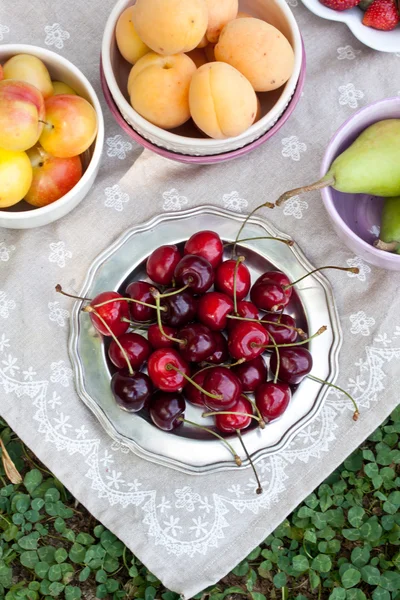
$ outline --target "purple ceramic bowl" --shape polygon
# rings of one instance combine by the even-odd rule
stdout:
[[[330,187],[322,190],[322,198],[336,233],[349,249],[369,263],[381,268],[400,271],[400,255],[388,253],[377,249],[372,245],[379,235],[383,199],[364,194],[347,194],[339,192]],[[322,162],[321,171],[321,177],[326,174],[335,158],[352,144],[359,134],[369,126],[378,121],[396,118],[400,120],[400,97],[393,97],[376,102],[362,109],[356,113],[343,124],[330,141]]]
[[[294,110],[301,96],[304,85],[306,70],[306,59],[304,43],[302,45],[303,52],[302,65],[296,89],[286,110],[272,128],[255,141],[239,149],[230,152],[209,156],[194,156],[175,153],[155,145],[138,134],[125,120],[118,109],[112,97],[106,81],[101,61],[100,62],[100,75],[102,88],[105,99],[115,120],[126,133],[139,144],[166,158],[183,163],[205,165],[228,161],[242,156],[257,148],[263,144],[275,134],[286,122]]]

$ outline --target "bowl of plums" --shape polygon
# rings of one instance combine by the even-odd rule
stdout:
[[[46,49],[28,45],[15,44],[0,46],[0,227],[23,229],[46,225],[64,216],[80,203],[93,185],[100,163],[104,137],[104,125],[100,103],[93,88],[85,76],[70,62],[61,56]]]
[[[90,268],[80,294],[76,295],[57,284],[57,292],[77,299],[71,317],[70,355],[74,367],[78,394],[113,438],[122,441],[138,455],[156,463],[194,474],[251,467],[267,455],[282,450],[297,433],[315,418],[322,406],[326,392],[337,377],[341,332],[331,287],[325,276],[311,266],[297,245],[287,236],[256,216],[247,219],[209,205],[190,210],[157,216],[149,222],[129,230],[97,258]]]

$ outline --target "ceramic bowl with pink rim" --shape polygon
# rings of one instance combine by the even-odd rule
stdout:
[[[126,8],[133,4],[135,0],[118,0],[110,15],[105,28],[102,45],[102,66],[107,86],[118,109],[126,122],[144,139],[158,147],[174,153],[192,156],[209,156],[231,152],[244,147],[257,140],[274,126],[287,108],[295,92],[301,72],[303,59],[303,47],[300,32],[294,16],[285,0],[239,0],[239,10],[269,22],[280,30],[287,38],[293,47],[295,58],[293,73],[288,82],[277,90],[259,95],[261,106],[261,118],[248,129],[240,135],[222,140],[207,138],[199,131],[191,120],[173,131],[166,131],[152,124],[137,113],[130,104],[127,89],[127,83],[131,65],[124,60],[117,47],[115,35],[115,28],[119,17]]]
[[[373,242],[378,238],[384,199],[365,194],[346,194],[329,187],[322,190],[323,201],[336,233],[348,248],[367,262],[384,269],[400,271],[400,255],[386,252],[373,247]],[[390,119],[400,119],[400,97],[394,97],[379,101],[360,110],[344,123],[332,138],[324,156],[321,168],[321,177],[326,174],[335,158],[351,145],[354,140],[369,126],[379,121]]]

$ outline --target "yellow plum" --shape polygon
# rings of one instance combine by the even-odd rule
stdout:
[[[48,70],[43,62],[38,58],[32,55],[24,54],[19,54],[11,58],[3,65],[4,79],[10,79],[27,82],[36,87],[42,93],[44,100],[53,95],[53,88]]]
[[[12,206],[24,198],[30,187],[32,179],[32,168],[28,157],[25,152],[7,150],[0,148],[0,209]]]
[[[0,147],[7,150],[24,151],[33,146],[37,141],[43,129],[43,121],[45,117],[45,109],[43,97],[40,91],[35,87],[29,83],[5,79],[0,82]]]
[[[73,95],[77,95],[77,92],[74,90],[68,85],[63,82],[59,81],[52,81],[54,95],[68,94]]]

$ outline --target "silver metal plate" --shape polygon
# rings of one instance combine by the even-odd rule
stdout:
[[[166,433],[156,428],[144,415],[127,413],[119,408],[113,398],[110,388],[111,375],[102,338],[95,331],[87,314],[81,312],[82,302],[76,302],[72,312],[69,350],[75,373],[77,391],[82,400],[92,411],[110,436],[124,443],[137,455],[153,462],[193,474],[201,474],[238,468],[223,444],[214,438],[200,435],[197,429],[185,425],[175,433]],[[160,244],[181,244],[197,231],[208,229],[216,230],[225,242],[233,241],[245,217],[210,206],[202,206],[188,211],[161,214],[145,224],[130,229],[96,258],[89,270],[80,295],[93,298],[102,291],[124,289],[128,281],[147,278],[144,267],[146,257]],[[324,324],[328,331],[308,344],[314,360],[312,375],[332,383],[338,375],[338,355],[342,340],[342,335],[331,286],[324,276],[317,272],[296,286],[296,294],[287,311],[295,317],[299,326],[311,333],[315,332]],[[264,430],[255,427],[242,432],[249,452],[255,462],[268,455],[281,451],[299,431],[313,420],[321,408],[328,388],[306,378],[298,387],[287,410],[280,418],[268,424]],[[250,268],[253,283],[260,274],[273,267],[286,273],[292,282],[314,269],[297,245],[290,247],[278,241],[265,239],[240,243],[240,252],[246,256],[246,265]],[[251,217],[241,238],[269,236],[291,239],[261,218]],[[201,409],[187,405],[186,418],[208,425],[213,422],[201,417]],[[233,436],[229,440],[243,460],[243,469],[249,466],[238,440]]]

